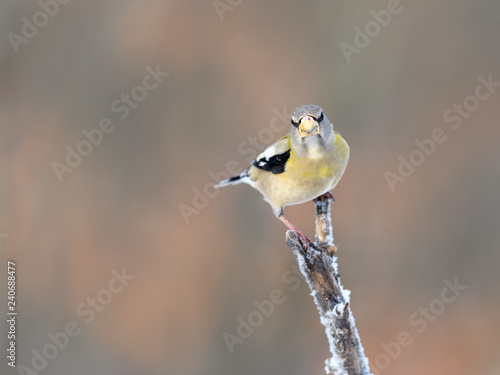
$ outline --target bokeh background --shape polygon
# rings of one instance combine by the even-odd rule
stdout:
[[[295,261],[284,241],[285,230],[258,193],[246,186],[231,187],[194,198],[228,168],[245,167],[252,153],[270,144],[269,130],[276,111],[289,113],[298,105],[317,103],[351,146],[351,161],[335,192],[334,228],[343,285],[352,291],[352,307],[367,356],[374,361],[403,330],[409,333],[413,342],[379,372],[385,374],[500,374],[500,216],[499,91],[494,92],[455,130],[442,119],[445,112],[475,92],[479,75],[500,82],[500,2],[491,0],[400,1],[403,9],[348,63],[339,45],[344,42],[354,45],[355,27],[363,28],[374,18],[369,12],[387,9],[388,1],[242,1],[70,0],[15,52],[8,33],[22,34],[23,16],[30,20],[43,8],[35,1],[3,0],[0,6],[0,205],[1,311],[6,310],[6,259],[17,263],[18,291],[18,363],[31,367],[32,350],[42,351],[49,341],[48,334],[63,331],[67,322],[76,321],[82,332],[52,359],[40,374],[183,374],[320,374],[329,355],[327,341],[307,286],[290,273]],[[405,158],[438,127],[449,137],[403,182],[390,189],[383,173],[397,171],[400,154]],[[68,146],[75,148],[103,118],[111,118],[115,127],[60,183],[51,164],[65,161]],[[224,333],[236,335],[239,317],[245,320],[256,308],[253,302],[268,299],[274,289],[282,292],[285,299],[231,354],[223,338]],[[87,324],[77,307],[106,288],[114,270],[123,270],[136,278]],[[121,121],[111,104],[141,84],[149,66],[171,74]],[[468,287],[419,333],[408,318],[440,296],[447,279]],[[291,221],[313,236],[315,211],[311,203],[285,209]],[[277,122],[284,130],[272,134],[276,140],[288,130],[289,123]],[[2,374],[15,373],[1,356]],[[6,325],[3,317],[0,343],[6,344]],[[249,136],[259,139],[259,147],[249,147]]]

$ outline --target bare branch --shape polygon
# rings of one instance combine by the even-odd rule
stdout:
[[[343,289],[337,269],[337,258],[335,254],[336,250],[332,233],[331,218],[331,200],[329,196],[323,195],[316,200],[316,243],[311,245],[309,251],[304,246],[294,231],[287,231],[286,240],[295,257],[304,276],[310,288],[321,317],[321,322],[325,327],[325,331],[329,341],[332,357],[326,361],[325,372],[340,375],[370,375],[368,360],[365,356],[349,305],[349,291]]]

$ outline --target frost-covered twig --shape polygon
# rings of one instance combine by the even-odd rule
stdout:
[[[325,372],[337,375],[369,375],[370,371],[349,305],[349,291],[342,288],[337,267],[336,248],[333,242],[330,207],[331,207],[331,198],[325,194],[316,200],[316,242],[310,246],[310,252],[305,248],[295,232],[289,230],[286,235],[286,240],[293,253],[310,288],[321,317],[321,322],[324,326],[329,341],[332,358],[326,360]]]

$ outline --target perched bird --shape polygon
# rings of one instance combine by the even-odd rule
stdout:
[[[260,192],[271,206],[275,215],[290,229],[296,232],[303,243],[308,248],[311,241],[290,222],[283,215],[283,207],[303,203],[327,193],[336,186],[343,174],[347,165],[349,157],[349,146],[339,133],[333,130],[333,126],[325,116],[321,107],[314,105],[304,105],[294,110],[291,116],[291,132],[269,147],[256,158],[248,169],[236,176],[220,182],[216,187],[244,183],[248,184]]]

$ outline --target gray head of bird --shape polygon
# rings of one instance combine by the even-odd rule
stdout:
[[[316,105],[305,105],[295,109],[292,113],[291,118],[291,136],[295,152],[301,157],[308,151],[312,151],[319,147],[326,147],[334,143],[335,139],[333,130],[333,126],[325,116],[322,108]]]

